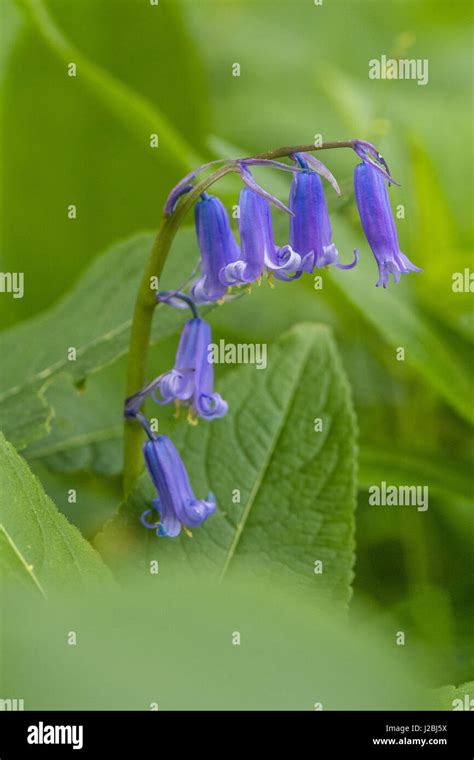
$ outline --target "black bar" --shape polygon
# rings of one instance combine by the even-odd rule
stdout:
[[[233,754],[240,744],[242,751],[253,751],[261,742],[265,747],[265,757],[273,745],[280,755],[286,746],[293,749],[288,753],[291,758],[307,755],[314,758],[351,757],[355,751],[362,757],[396,757],[472,759],[474,755],[474,724],[472,712],[438,711],[427,712],[389,711],[371,712],[264,712],[170,712],[164,710],[136,712],[66,712],[56,711],[0,712],[0,760],[16,760],[23,757],[94,757],[100,749],[120,756],[132,753],[133,758],[168,752],[169,743],[181,754],[188,745],[193,752],[204,751],[211,756]]]

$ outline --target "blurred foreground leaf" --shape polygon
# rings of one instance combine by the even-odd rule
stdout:
[[[2,683],[5,693],[20,693],[25,701],[25,709],[100,710],[215,710],[334,710],[431,709],[437,700],[420,686],[420,677],[409,646],[396,647],[392,630],[381,630],[335,617],[322,605],[315,605],[313,594],[299,594],[281,584],[262,583],[249,585],[239,579],[224,586],[202,582],[167,583],[160,574],[126,592],[61,599],[60,605],[10,595],[3,603],[7,613],[3,627],[2,646],[4,657]],[[77,646],[67,646],[67,630],[76,632]],[[30,642],[33,629],[35,646]]]

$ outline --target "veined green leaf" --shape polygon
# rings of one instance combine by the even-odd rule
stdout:
[[[98,554],[73,526],[60,514],[51,500],[46,496],[39,481],[33,476],[26,463],[17,453],[11,444],[0,433],[0,524],[2,528],[2,538],[0,542],[0,569],[4,575],[11,576],[14,560],[16,565],[14,576],[18,576],[20,563],[33,581],[48,593],[56,590],[82,587],[91,582],[111,583],[112,577]]]
[[[219,512],[193,533],[193,538],[159,539],[141,526],[138,518],[152,498],[152,490],[147,475],[143,476],[135,493],[97,538],[97,547],[112,564],[123,565],[124,557],[135,552],[141,564],[151,557],[159,557],[161,572],[172,573],[178,569],[189,574],[204,572],[221,578],[240,570],[270,577],[284,577],[322,592],[334,599],[347,601],[350,594],[354,548],[355,464],[356,460],[355,423],[348,387],[334,343],[326,327],[303,323],[295,327],[269,348],[268,367],[260,371],[254,366],[245,366],[229,374],[220,385],[220,391],[229,404],[229,414],[211,425],[204,423],[195,428],[177,422],[171,434],[182,455],[196,494],[206,496],[209,490],[215,493]],[[322,431],[318,430],[317,418],[322,421]],[[316,562],[322,562],[318,573]]]
[[[47,399],[47,391],[60,375],[66,375],[78,385],[90,374],[111,363],[127,351],[133,306],[139,282],[152,242],[152,235],[143,234],[114,246],[95,261],[73,289],[57,304],[37,317],[0,334],[0,353],[3,357],[0,378],[0,428],[18,449],[42,438],[48,433],[54,411]],[[167,277],[174,287],[191,271],[194,262],[191,253],[195,245],[193,232],[184,230],[179,235],[179,251],[173,252],[163,281],[166,285]],[[159,316],[151,339],[163,338],[180,330],[184,316],[168,306],[158,305]],[[121,410],[117,410],[116,423],[121,421]],[[19,346],[26,347],[18,352]]]
[[[0,524],[0,576],[4,578],[13,579],[22,585],[34,590],[45,596],[43,589],[37,579],[32,565],[29,565],[2,524]]]

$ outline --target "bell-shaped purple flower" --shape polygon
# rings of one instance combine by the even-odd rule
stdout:
[[[262,276],[264,270],[277,273],[283,271],[295,271],[300,267],[301,257],[292,251],[287,250],[288,246],[281,250],[275,245],[270,205],[266,198],[247,187],[243,187],[239,197],[239,215],[240,259],[227,265],[220,273],[220,281],[227,286],[238,285],[253,282]]]
[[[290,247],[302,257],[302,270],[311,273],[314,269],[333,264],[344,269],[352,268],[357,263],[358,257],[357,251],[353,262],[348,265],[339,264],[339,255],[336,247],[332,240],[332,231],[324,193],[323,183],[318,173],[307,168],[307,163],[298,153],[295,157],[304,169],[293,176],[290,192],[290,201],[289,205],[294,215],[290,217],[290,234],[289,241]]]
[[[220,300],[226,294],[227,286],[220,281],[219,274],[222,269],[239,258],[239,249],[231,230],[228,215],[222,203],[217,197],[203,194],[200,199],[195,205],[195,225],[201,256],[201,275],[191,288],[190,293],[195,303],[206,303]]]
[[[214,378],[213,364],[209,360],[209,346],[211,342],[211,332],[209,324],[200,318],[193,318],[186,323],[182,331],[173,369],[157,378],[153,385],[153,398],[157,403],[162,404],[178,401],[188,404],[190,411],[190,419],[201,417],[209,420],[225,416],[229,406],[213,388]],[[161,395],[161,399],[155,395],[158,390]]]
[[[379,279],[376,285],[386,288],[389,281],[389,275],[392,274],[395,282],[399,281],[401,274],[422,270],[411,263],[407,257],[400,250],[394,218],[391,210],[387,188],[387,181],[381,173],[369,163],[364,162],[356,166],[354,174],[354,184],[356,201],[364,232],[376,259],[379,269]]]
[[[188,475],[178,451],[170,439],[163,434],[154,439],[146,442],[143,449],[146,466],[157,492],[157,498],[153,500],[153,508],[159,512],[159,522],[150,524],[147,519],[152,510],[146,510],[141,517],[141,521],[145,528],[155,529],[158,536],[176,537],[181,531],[182,526],[193,528],[199,525],[215,512],[216,504],[214,495],[209,493],[207,500],[196,499],[191,487]]]

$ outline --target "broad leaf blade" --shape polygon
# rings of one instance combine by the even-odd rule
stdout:
[[[95,261],[69,293],[49,310],[34,318],[0,334],[0,353],[2,357],[2,369],[0,375],[0,427],[15,446],[21,448],[44,437],[49,432],[53,409],[46,399],[46,391],[60,374],[66,374],[77,384],[81,383],[88,375],[109,364],[126,352],[136,291],[153,241],[152,234],[141,234],[128,241],[113,246]],[[195,240],[193,230],[182,230],[179,236],[179,250],[173,252],[163,280],[165,288],[167,277],[174,287],[192,270],[194,263]],[[163,305],[158,305],[159,318],[151,340],[160,339],[179,331],[183,321],[182,313]],[[76,350],[75,359],[71,360],[71,349]],[[19,351],[18,346],[28,346],[28,350]]]
[[[330,332],[322,326],[305,324],[295,327],[269,348],[268,368],[260,371],[253,366],[245,366],[230,374],[218,386],[230,407],[227,417],[210,425],[203,423],[197,429],[179,423],[171,433],[181,452],[197,496],[205,496],[210,489],[217,495],[218,513],[194,532],[192,540],[184,535],[175,540],[156,538],[153,532],[142,528],[138,519],[153,495],[147,476],[143,477],[137,490],[97,539],[97,545],[110,562],[120,565],[128,552],[137,556],[142,564],[149,558],[159,558],[160,572],[209,573],[219,578],[240,570],[260,576],[283,577],[323,592],[332,598],[349,600],[354,548],[353,513],[355,502],[355,422],[347,383]],[[315,432],[315,418],[323,419],[323,432]],[[314,562],[319,560],[323,563],[323,574],[316,574]],[[234,503],[239,491],[240,503]]]
[[[31,473],[26,463],[0,433],[0,521],[3,531],[3,539],[0,543],[1,560],[0,567],[3,575],[8,570],[7,575],[11,574],[13,552],[22,560],[46,593],[59,589],[84,587],[91,582],[111,582],[110,573],[96,552],[56,508],[52,501],[45,494],[40,483]]]
[[[26,560],[2,524],[0,526],[0,576],[4,578],[13,579],[29,589],[33,589],[44,596],[44,592],[40,584],[37,579],[32,566],[28,564]]]

